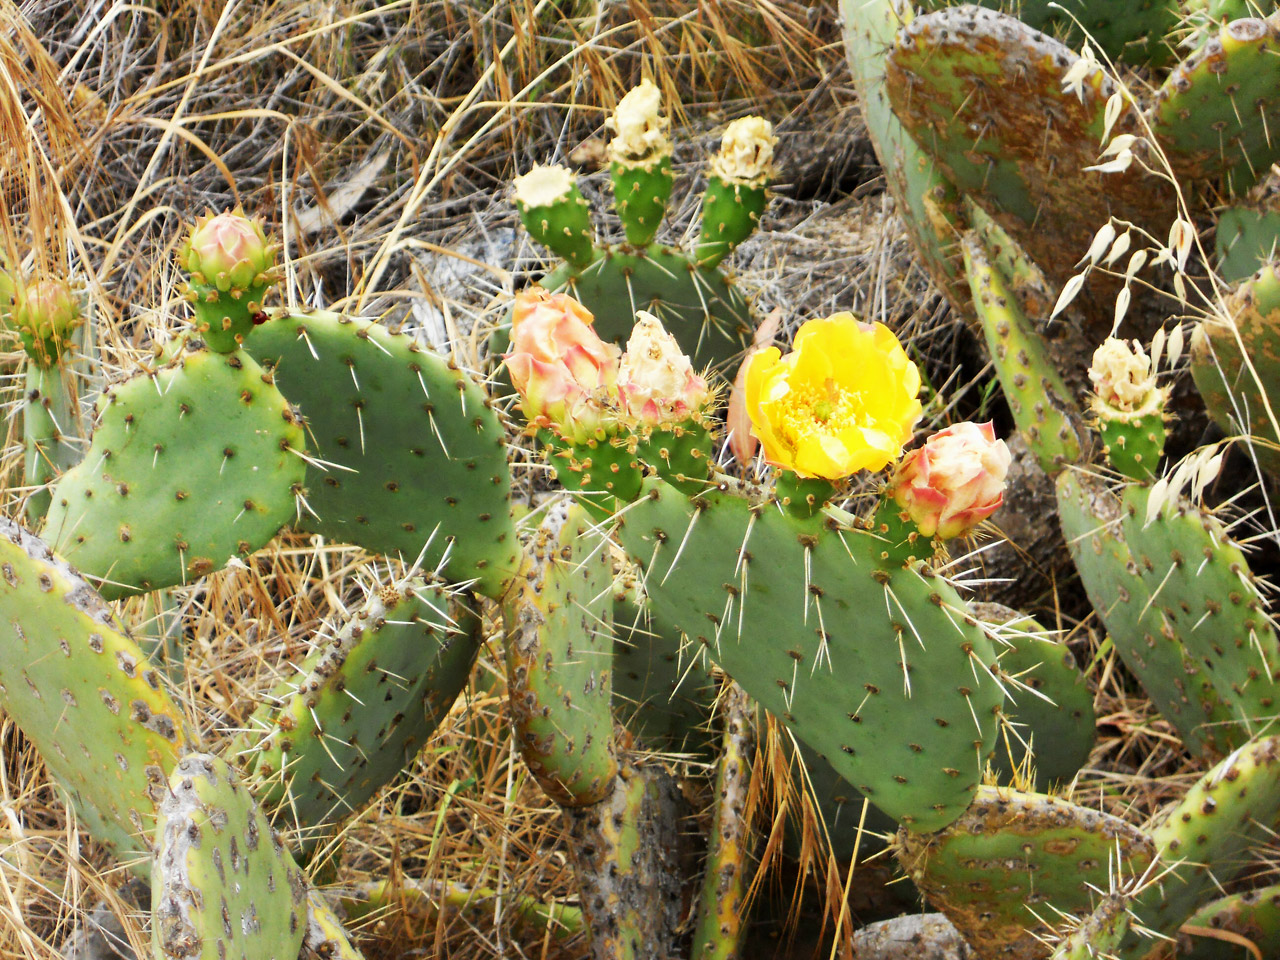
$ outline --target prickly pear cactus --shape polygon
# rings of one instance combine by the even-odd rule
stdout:
[[[304,844],[320,835],[314,828],[339,821],[361,808],[410,763],[449,710],[466,683],[480,644],[479,620],[464,600],[440,586],[411,581],[379,587],[332,637],[318,637],[315,651],[298,666],[298,675],[277,687],[249,721],[250,731],[231,746],[230,754],[245,756],[259,800],[273,806],[303,830]]]
[[[176,960],[296,960],[307,929],[307,892],[305,879],[248,792],[225,761],[212,755],[194,754],[181,759],[171,776],[156,831],[156,854],[152,869],[152,944],[155,957]]]
[[[167,694],[162,678],[139,647],[117,627],[109,609],[90,585],[41,541],[6,518],[0,521],[0,619],[4,624],[4,638],[0,645],[0,705],[40,752],[52,774],[68,792],[76,812],[94,836],[110,845],[124,861],[150,848],[157,803],[166,795],[166,773],[193,744],[182,714]]]
[[[981,956],[1033,959],[1049,954],[1043,938],[1063,914],[1089,914],[1094,908],[1097,889],[1106,889],[1114,878],[1140,876],[1157,854],[1151,838],[1120,819],[1052,797],[984,786],[962,817],[940,833],[924,834],[904,830],[899,833],[896,854],[904,870],[933,906],[944,912]]]
[[[519,547],[509,509],[510,476],[502,427],[481,386],[450,361],[420,348],[412,338],[374,323],[319,311],[307,314],[283,315],[256,328],[247,348],[271,373],[305,419],[311,459],[306,466],[306,502],[296,517],[299,528],[413,562],[422,554],[422,565],[454,581],[474,581],[479,592],[496,597],[515,568]]]
[[[104,596],[111,599],[187,582],[223,567],[231,558],[245,556],[261,548],[295,515],[305,473],[303,430],[268,372],[242,351],[224,354],[191,347],[160,369],[143,372],[106,390],[99,401],[100,419],[83,462],[57,480],[43,531],[58,552],[99,583]]]
[[[881,541],[833,512],[798,521],[764,499],[754,503],[724,480],[720,488],[692,500],[659,481],[649,483],[642,499],[621,518],[620,538],[629,555],[643,567],[649,599],[691,639],[708,645],[708,654],[748,692],[827,759],[843,777],[887,813],[922,830],[941,828],[961,815],[977,789],[982,765],[995,744],[997,714],[1005,697],[992,672],[996,654],[988,637],[974,625],[965,605],[942,578],[912,569],[877,570]],[[849,611],[864,611],[854,622]]]

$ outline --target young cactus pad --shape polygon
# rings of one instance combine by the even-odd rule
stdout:
[[[1157,852],[1151,839],[1123,820],[1052,797],[983,786],[966,814],[945,830],[933,835],[901,830],[896,854],[902,867],[933,906],[947,915],[981,956],[1031,960],[1047,953],[1041,938],[1049,932],[1042,923],[1057,921],[1062,914],[1086,914],[1093,910],[1097,889],[1108,889],[1111,878],[1141,876]]]
[[[306,931],[306,880],[245,788],[225,760],[209,755],[195,754],[183,758],[171,775],[157,826],[157,850],[152,869],[152,955],[159,960],[296,960]]]
[[[343,819],[357,810],[407,766],[450,709],[466,682],[481,642],[477,616],[442,586],[411,581],[378,588],[333,637],[319,637],[314,652],[298,666],[297,676],[278,686],[249,722],[250,730],[230,750],[246,756],[260,799],[279,808],[304,831]]]
[[[301,408],[316,461],[306,469],[307,506],[299,518],[300,528],[376,552],[415,560],[427,544],[423,565],[456,582],[475,580],[477,591],[496,597],[515,568],[519,546],[509,511],[510,479],[502,427],[481,386],[447,360],[420,348],[410,336],[392,332],[379,324],[323,312],[282,316],[258,327],[249,342],[249,351],[275,374],[283,392]]]
[[[583,507],[564,501],[553,504],[533,540],[529,576],[520,579],[503,604],[511,710],[517,741],[526,762],[545,792],[557,802],[570,807],[593,805],[612,795],[617,763],[614,750],[611,707],[613,570],[608,540],[595,528]]]
[[[994,746],[1003,694],[992,672],[996,651],[944,579],[914,570],[877,571],[880,540],[851,526],[852,518],[823,513],[803,521],[785,514],[772,502],[753,503],[729,491],[714,491],[691,500],[663,483],[650,480],[644,496],[621,519],[620,538],[629,555],[643,567],[648,597],[688,638],[709,644],[709,654],[759,703],[780,718],[883,811],[920,829],[939,829],[959,817],[976,791],[982,766]]]
[[[157,804],[166,793],[166,774],[191,745],[181,713],[164,690],[160,676],[137,645],[116,627],[109,609],[88,583],[36,538],[12,522],[0,518],[0,620],[7,626],[0,647],[0,704],[38,750],[55,779],[64,786],[79,817],[94,837],[108,844],[122,860],[149,849]]]
[[[183,353],[159,370],[143,373],[107,389],[99,401],[100,418],[84,460],[57,481],[43,531],[56,550],[101,585],[103,596],[112,599],[186,582],[222,568],[232,557],[245,556],[261,548],[296,514],[295,496],[303,488],[305,443],[302,429],[269,374],[243,352],[220,354],[203,349]]]
[[[1261,950],[1264,957],[1280,955],[1280,886],[1273,885],[1221,898],[1199,909],[1180,929],[1178,956],[1184,960],[1237,960],[1242,954],[1240,940],[1217,936],[1221,931],[1245,939]]]

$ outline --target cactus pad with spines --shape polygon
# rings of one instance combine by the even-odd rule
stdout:
[[[698,368],[709,366],[731,376],[735,362],[750,342],[755,322],[745,298],[731,278],[716,267],[698,266],[688,255],[677,249],[653,244],[638,250],[622,247],[602,248],[590,264],[580,270],[570,270],[567,264],[546,275],[540,284],[552,292],[565,291],[585,305],[595,318],[594,328],[601,339],[625,345],[633,327],[637,310],[646,310],[657,316]]]
[[[169,779],[169,793],[162,802],[156,836],[157,853],[152,866],[152,947],[156,960],[296,960],[306,931],[306,880],[245,788],[225,760],[195,753],[182,759]]]
[[[1083,79],[1080,96],[1062,89],[1062,77],[1078,58],[1074,51],[1005,14],[966,4],[918,17],[903,27],[887,59],[886,80],[893,109],[911,135],[939,161],[951,180],[999,223],[1056,284],[1065,282],[1094,233],[1111,215],[1156,228],[1153,218],[1173,196],[1166,184],[1145,175],[1137,162],[1120,174],[1083,170],[1096,162],[1104,126],[1104,108],[1115,87],[1099,68]],[[1125,133],[1135,126],[1136,110],[1126,101],[1111,133]]]
[[[1122,893],[1113,893],[1106,896],[1089,916],[1082,919],[1055,947],[1050,960],[1098,960],[1110,956],[1127,931],[1130,917],[1127,911],[1129,900],[1128,896]]]
[[[225,566],[229,559],[259,550],[296,514],[295,496],[303,487],[305,442],[302,429],[268,372],[243,352],[220,354],[198,348],[182,354],[160,369],[141,373],[106,390],[99,401],[100,418],[83,461],[60,478],[53,489],[43,534],[60,554],[101,585],[102,595],[112,599],[186,582]]]
[[[1176,175],[1192,183],[1222,176],[1229,192],[1244,192],[1280,157],[1280,141],[1272,133],[1280,122],[1280,12],[1266,18],[1248,17],[1228,22],[1171,73],[1159,90],[1151,114],[1151,125]]]
[[[332,637],[319,637],[314,652],[298,666],[297,675],[278,686],[249,721],[250,733],[242,734],[230,752],[245,755],[259,798],[280,810],[312,839],[315,827],[339,821],[358,810],[409,763],[448,712],[467,680],[480,644],[478,617],[444,587],[411,581],[378,588]]]
[[[1006,279],[993,265],[975,233],[969,232],[963,239],[964,259],[975,305],[1000,382],[1018,428],[1043,469],[1051,475],[1081,457],[1080,412],[1074,398],[1047,354],[1044,344],[1023,312]]]
[[[1224,897],[1199,909],[1180,929],[1178,955],[1183,960],[1242,960],[1248,954],[1244,945],[1238,938],[1242,938],[1259,949],[1264,957],[1277,955],[1280,951],[1280,886],[1274,885]]]
[[[1126,540],[1124,530],[1125,511],[1119,499],[1101,479],[1082,472],[1066,470],[1057,480],[1058,511],[1063,534],[1094,609],[1098,612],[1117,653],[1193,753],[1211,756],[1225,754],[1238,739],[1235,717],[1221,699],[1202,662],[1186,648],[1177,634],[1165,628],[1164,620]]]
[[[533,538],[529,575],[519,580],[503,602],[510,704],[517,742],[531,771],[547,794],[562,805],[576,807],[593,805],[612,795],[617,763],[614,751],[611,705],[613,583],[614,575],[608,542],[582,507],[564,501],[554,504]]]
[[[283,391],[300,409],[307,425],[308,447],[317,460],[331,465],[307,465],[307,505],[299,519],[300,528],[373,551],[414,560],[430,541],[422,565],[438,572],[454,582],[475,580],[477,591],[495,597],[514,569],[519,548],[509,510],[510,477],[502,428],[481,386],[443,358],[422,349],[407,335],[392,332],[379,324],[318,311],[310,314],[284,315],[258,327],[248,344],[252,353],[274,374]]]
[[[997,604],[972,604],[974,615],[990,626],[1001,643],[997,644],[1000,671],[1030,690],[1005,683],[1010,692],[1004,711],[1013,728],[1005,730],[992,762],[1004,783],[1012,782],[1015,769],[1021,768],[1030,752],[1034,789],[1041,792],[1055,782],[1069,782],[1087,760],[1096,740],[1094,698],[1068,647],[1036,621]]]
[[[41,754],[54,778],[63,785],[87,830],[124,859],[150,848],[156,805],[165,795],[167,773],[192,742],[182,715],[164,690],[162,679],[135,642],[117,628],[109,609],[83,578],[48,550],[43,542],[5,518],[0,523],[0,621],[5,625],[0,651],[0,704]]]
[[[961,814],[977,788],[981,766],[993,747],[1003,693],[990,673],[996,657],[990,641],[969,619],[963,602],[943,579],[911,570],[876,571],[880,540],[853,526],[853,517],[826,512],[804,520],[785,515],[772,501],[753,502],[730,491],[731,484],[691,500],[660,481],[650,481],[645,496],[622,517],[619,535],[626,550],[644,569],[646,592],[673,626],[710,647],[709,654],[751,695],[777,716],[886,813],[924,829],[943,827]]]
[[[1215,244],[1218,261],[1218,273],[1228,284],[1242,281],[1255,274],[1266,262],[1280,258],[1280,203],[1275,210],[1261,210],[1248,207],[1229,207],[1219,215],[1215,236]]]
[[[1139,936],[1133,927],[1141,926],[1160,936],[1173,936],[1198,908],[1219,896],[1222,882],[1245,866],[1252,846],[1268,843],[1274,835],[1271,828],[1280,812],[1280,736],[1248,742],[1204,775],[1180,800],[1165,811],[1150,833],[1167,872],[1137,895],[1130,908],[1135,920],[1115,955],[1120,960],[1137,960],[1154,950],[1160,942]]]
[[[45,488],[63,472],[78,463],[82,456],[83,448],[76,440],[77,419],[73,411],[72,377],[70,371],[61,364],[46,366],[30,361],[25,372],[26,380],[22,411],[25,452],[25,483],[31,487]],[[43,519],[51,499],[48,489],[37,489],[28,498],[27,514],[33,523]]]
[[[1273,474],[1280,473],[1280,435],[1275,427],[1280,418],[1280,262],[1268,264],[1226,298],[1225,305],[1229,319],[1218,316],[1209,317],[1196,327],[1191,340],[1191,371],[1210,417],[1230,435],[1243,432],[1261,441],[1250,446],[1259,466]]]
[[[899,834],[896,853],[901,866],[934,907],[946,914],[980,955],[1032,960],[1048,953],[1041,938],[1049,932],[1042,922],[1055,922],[1062,914],[1089,914],[1094,908],[1097,889],[1107,889],[1111,878],[1140,876],[1155,857],[1156,849],[1151,839],[1123,820],[1057,798],[983,786],[971,806],[960,819],[938,834],[922,834],[903,829]]]

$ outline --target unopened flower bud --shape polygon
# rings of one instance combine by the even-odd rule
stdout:
[[[922,447],[908,453],[899,464],[890,488],[890,494],[899,507],[911,517],[921,534],[947,540],[966,534],[1001,507],[1011,455],[1004,441],[995,439],[992,423],[979,424],[963,422],[944,429],[931,436]]]
[[[1156,385],[1156,378],[1151,369],[1151,362],[1138,341],[1129,342],[1109,337],[1094,353],[1089,374],[1098,402],[1094,408],[1108,408],[1118,414],[1142,413],[1156,401],[1162,400],[1161,392]]]
[[[619,103],[613,116],[606,120],[606,126],[616,134],[607,147],[611,161],[626,164],[631,164],[669,155],[672,149],[667,133],[671,122],[662,113],[662,93],[652,81],[646,79],[626,94]]]
[[[261,226],[236,212],[225,212],[198,222],[180,254],[180,262],[193,276],[193,281],[212,287],[224,293],[233,289],[246,290],[260,283],[274,264],[274,252]]]
[[[618,384],[624,411],[632,419],[646,425],[668,425],[697,419],[712,396],[706,380],[694,371],[690,359],[656,316],[644,311],[639,311],[627,349],[621,360]]]
[[[723,135],[720,152],[709,162],[708,175],[717,177],[727,183],[763,184],[771,175],[773,159],[773,149],[778,140],[773,135],[770,122],[758,116],[748,116],[731,122]]]
[[[81,320],[78,300],[67,281],[59,279],[45,279],[32,284],[17,293],[13,322],[28,354],[33,360],[46,365],[56,360],[63,350],[67,338]]]

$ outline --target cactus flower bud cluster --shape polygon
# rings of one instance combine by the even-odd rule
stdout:
[[[190,275],[190,297],[195,308],[197,325],[211,347],[220,352],[231,352],[242,343],[261,313],[264,295],[277,278],[274,271],[278,246],[269,242],[262,226],[237,210],[203,217],[196,224],[178,253],[178,262]]]
[[[890,487],[890,496],[915,524],[920,534],[945,540],[967,534],[1002,506],[1006,475],[1012,459],[1004,440],[995,439],[992,423],[961,422],[933,434],[922,447],[908,453],[899,463]]]
[[[64,280],[51,278],[38,281],[17,292],[13,316],[13,323],[30,358],[37,363],[46,366],[56,361],[63,351],[67,337],[81,321],[79,302],[70,285]]]

